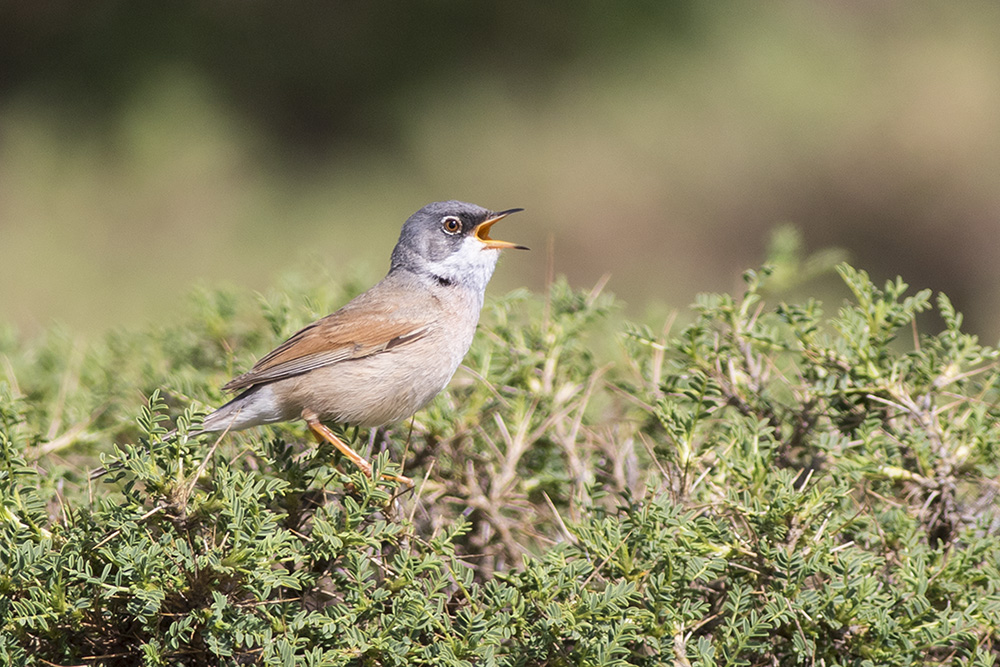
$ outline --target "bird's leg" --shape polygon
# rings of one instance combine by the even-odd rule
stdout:
[[[334,434],[331,430],[320,422],[317,415],[311,411],[303,410],[302,415],[313,435],[319,443],[328,442],[349,459],[368,477],[372,477],[372,465]],[[382,473],[381,478],[400,483],[412,488],[414,484],[410,478]]]

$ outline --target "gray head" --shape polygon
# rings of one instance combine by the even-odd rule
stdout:
[[[477,205],[456,201],[430,203],[412,215],[404,224],[398,241],[393,251],[390,272],[407,271],[442,285],[456,285],[483,292],[492,274],[501,250],[508,248],[527,249],[525,246],[489,238],[489,230],[498,220],[523,209],[511,209],[495,213]]]

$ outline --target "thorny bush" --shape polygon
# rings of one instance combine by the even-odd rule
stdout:
[[[378,432],[341,432],[374,458],[376,470],[404,470],[418,481],[413,493],[365,478],[293,423],[225,436],[191,435],[204,411],[223,400],[218,387],[285,335],[342,302],[357,286],[333,289],[293,280],[268,298],[204,289],[184,322],[141,332],[119,332],[86,344],[60,328],[26,341],[7,330],[0,342],[0,663],[32,665],[867,665],[994,664],[1000,652],[1000,519],[997,500],[1000,453],[997,353],[964,332],[949,299],[893,281],[879,289],[862,271],[838,266],[852,297],[831,317],[814,301],[782,304],[767,291],[770,269],[747,273],[745,294],[701,296],[685,327],[655,329],[619,323],[615,303],[598,289],[577,293],[558,281],[544,297],[519,292],[491,303],[464,369],[436,401],[409,423]],[[917,335],[914,317],[936,304],[941,333]],[[87,472],[103,463],[115,471],[92,483]]]

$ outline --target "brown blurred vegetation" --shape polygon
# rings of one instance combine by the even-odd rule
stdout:
[[[1000,245],[996,240],[1000,208],[1000,6],[993,2],[746,2],[500,3],[138,2],[51,0],[0,5],[0,320],[29,332],[54,320],[94,331],[169,315],[193,283],[225,281],[263,290],[291,265],[324,266],[334,273],[374,279],[384,271],[399,225],[410,212],[434,199],[460,198],[497,208],[524,206],[528,211],[504,223],[501,237],[529,244],[535,251],[506,257],[493,289],[542,286],[551,268],[583,286],[611,273],[610,287],[641,313],[649,303],[683,307],[699,291],[732,289],[742,270],[761,262],[770,229],[789,221],[802,230],[807,248],[843,247],[856,265],[881,278],[902,274],[912,285],[945,291],[966,314],[969,327],[994,341],[1000,332]]]

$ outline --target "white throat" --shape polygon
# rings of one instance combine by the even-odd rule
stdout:
[[[447,283],[460,286],[478,295],[481,307],[486,287],[495,269],[500,253],[499,249],[488,248],[476,238],[470,236],[465,238],[458,250],[440,261],[429,261],[424,264],[424,270],[440,283]]]

